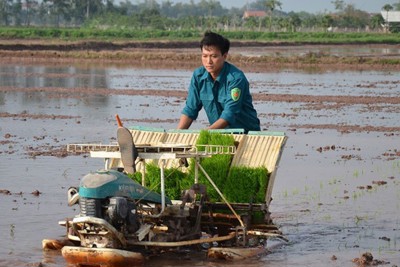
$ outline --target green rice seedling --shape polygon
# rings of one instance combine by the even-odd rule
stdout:
[[[186,173],[183,172],[176,168],[171,168],[167,169],[164,169],[165,185],[165,192],[168,197],[172,199],[181,199],[181,195],[183,190],[189,188],[192,182]],[[152,191],[159,193],[161,193],[161,186],[160,188],[161,180],[161,173],[160,167],[153,163],[147,163],[146,166],[146,175],[145,186],[149,188]],[[129,174],[129,177],[141,184],[142,179],[142,175],[139,171],[133,174]]]
[[[232,159],[232,155],[226,154],[216,154],[209,158],[203,158],[199,161],[201,165],[209,176],[213,181],[220,191],[224,188],[227,176],[229,172],[230,166]],[[208,131],[201,131],[197,140],[196,144],[198,151],[204,151],[204,145],[217,145],[234,146],[235,142],[233,136],[219,133],[215,133]],[[211,201],[221,201],[221,198],[218,193],[202,172],[199,172],[199,183],[207,185],[207,190],[208,196]],[[194,171],[195,165],[192,159],[189,172],[189,176],[193,179],[194,175]]]
[[[296,188],[294,190],[293,188],[292,194],[294,195],[298,195],[300,192],[300,190]]]
[[[313,192],[315,193],[309,194],[307,195],[309,199],[310,200],[315,201],[320,200],[320,192]]]
[[[229,154],[216,154],[211,157],[201,158],[200,163],[202,167],[218,188],[230,202],[241,203],[264,203],[269,179],[269,171],[264,167],[253,168],[242,166],[231,167],[233,155]],[[166,195],[172,199],[180,199],[182,191],[191,187],[193,183],[195,174],[195,164],[194,159],[191,159],[188,173],[185,173],[176,168],[164,169]],[[206,145],[211,145],[208,149],[214,149],[212,145],[219,146],[234,146],[235,142],[233,135],[203,130],[200,133],[196,144],[198,151],[204,151]],[[160,193],[160,169],[155,163],[148,163],[146,166],[146,177],[145,186],[154,191]],[[215,202],[223,201],[221,197],[216,190],[203,173],[199,170],[198,175],[198,183],[206,185],[207,189],[207,194],[210,201]],[[142,178],[141,173],[135,173],[130,177],[141,184]],[[298,190],[293,194],[299,194]]]
[[[189,188],[183,185],[189,184],[189,178],[187,174],[183,172],[176,168],[170,168],[164,170],[165,180],[165,191],[166,195],[172,199],[181,199],[182,190]],[[149,186],[151,188],[156,187],[155,191],[160,193],[160,186],[155,186],[160,183],[160,168],[154,164],[149,164],[146,166],[147,170],[146,176],[148,182],[150,183]]]
[[[355,218],[355,223],[357,226],[364,220],[366,219],[360,216],[356,215]]]
[[[241,167],[232,167],[231,169],[223,190],[228,200],[232,202],[241,203],[261,203],[265,202],[265,195],[268,183],[268,170],[264,167],[257,168]]]
[[[323,220],[327,221],[331,221],[332,220],[332,216],[329,214],[323,216]]]
[[[130,178],[135,181],[141,184],[142,180],[142,173],[140,172],[136,172],[132,174],[132,173],[127,174],[129,178]]]
[[[400,169],[400,161],[396,161],[395,163],[394,161],[395,166],[399,169]]]

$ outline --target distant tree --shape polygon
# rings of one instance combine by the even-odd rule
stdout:
[[[33,3],[37,3],[36,1],[30,0],[25,0],[25,4],[26,8],[24,12],[24,18],[25,16],[24,23],[25,25],[29,26],[31,22],[31,17],[34,16],[37,10],[36,9],[32,9],[31,7]]]
[[[265,3],[266,8],[271,12],[273,12],[277,7],[281,8],[282,7],[282,3],[278,0],[266,0]]]
[[[213,16],[213,12],[217,7],[219,3],[220,2],[218,2],[215,0],[209,0],[208,5],[209,18],[210,16],[211,18]]]
[[[38,25],[74,26],[93,27],[109,27],[124,28],[129,27],[136,29],[145,27],[149,29],[182,29],[201,30],[208,28],[224,29],[228,30],[245,28],[255,30],[261,30],[263,26],[271,31],[276,30],[298,31],[303,29],[314,30],[327,29],[332,26],[342,28],[353,28],[362,29],[368,26],[373,29],[378,29],[382,23],[382,15],[372,16],[366,12],[356,9],[352,4],[346,5],[347,0],[330,0],[338,12],[329,15],[321,14],[313,14],[305,12],[283,12],[281,0],[254,0],[240,8],[233,8],[229,9],[223,8],[218,0],[190,0],[183,3],[176,0],[119,0],[118,4],[114,5],[115,0],[0,0],[0,25],[29,25],[33,22]],[[253,10],[264,10],[268,15],[263,18],[255,17],[242,20],[243,13],[246,9]],[[400,10],[400,0],[391,0],[398,2],[391,5],[387,4],[381,8],[387,11],[394,10]],[[399,28],[395,23],[391,23],[390,28]]]
[[[373,29],[380,29],[384,23],[384,20],[381,14],[376,14],[371,17],[369,26]]]
[[[236,28],[240,26],[242,22],[241,16],[240,16],[237,14],[233,14],[229,16],[230,18],[230,23],[231,23],[234,30],[236,30]]]
[[[91,15],[96,16],[94,15],[101,14],[104,10],[105,8],[102,0],[86,0],[86,9],[85,7],[86,13],[86,19],[90,18]],[[80,0],[76,0],[74,1],[78,1]]]
[[[130,15],[134,12],[135,8],[135,6],[129,1],[124,1],[126,2],[121,2],[119,6],[119,13],[123,15]]]
[[[303,11],[304,12],[300,12],[296,13],[299,17],[301,21],[301,27],[308,28],[314,28],[318,26],[319,26],[320,14],[316,15],[308,13]]]
[[[145,8],[139,12],[141,13],[135,14],[135,16],[140,25],[138,26],[141,28],[145,28],[161,30],[166,30],[169,26],[169,21],[171,20],[166,17],[164,17],[160,14],[160,10],[155,5],[154,8]],[[151,5],[147,6],[151,7]]]
[[[58,27],[60,26],[61,19],[66,20],[64,21],[69,21],[71,17],[70,18],[70,14],[71,2],[68,0],[44,0],[44,3],[47,3],[49,8],[48,13],[49,15],[54,17],[55,19],[55,26]]]
[[[78,25],[82,24],[87,18],[87,3],[86,1],[76,0],[71,0],[71,4],[69,13],[72,18],[73,24]]]
[[[173,4],[170,0],[166,0],[168,1],[162,2],[161,7],[161,13],[169,17],[175,17],[174,15],[175,11],[173,5]]]
[[[390,31],[390,23],[388,21],[388,12],[392,10],[393,10],[393,6],[389,4],[386,4],[381,8],[386,11],[386,18],[385,29],[386,31]]]
[[[333,5],[334,3],[335,9],[335,10],[339,11],[343,11],[345,7],[344,1],[342,0],[336,0],[331,2]]]
[[[280,1],[276,0],[266,0],[265,2],[265,6],[270,15],[270,24],[269,22],[270,28],[270,32],[272,28],[272,19],[274,10],[278,7],[280,8],[282,7],[282,3]]]
[[[338,26],[346,28],[365,28],[369,23],[369,16],[367,12],[360,10],[355,8],[353,4],[348,4],[340,15],[339,18],[338,22]]]
[[[212,17],[214,15],[214,11],[218,9],[218,8],[222,8],[219,2],[215,0],[201,0],[199,4],[198,4],[200,8],[206,12],[207,13],[203,13],[208,15],[208,17]]]
[[[105,7],[105,11],[114,13],[117,12],[117,8],[115,6],[113,2],[113,0],[106,0]]]
[[[21,0],[17,0],[16,2],[12,4],[12,13],[14,17],[14,24],[17,26],[21,26],[22,22],[22,2]]]
[[[43,25],[47,25],[48,23],[48,18],[49,8],[47,3],[43,2],[42,1],[39,5],[39,8],[37,12],[38,16],[37,23]]]
[[[219,23],[221,23],[223,25],[224,29],[229,29],[230,23],[230,17],[229,17],[226,15],[219,17]]]
[[[198,17],[192,16],[187,16],[185,17],[180,18],[177,20],[177,24],[179,27],[179,29],[188,29],[192,30],[196,28],[198,24],[200,24]]]
[[[258,24],[258,21],[256,17],[248,17],[250,18],[246,18],[246,20],[244,21],[244,25],[247,29],[248,28],[253,31],[257,28]]]
[[[6,26],[10,25],[11,21],[12,9],[13,0],[0,0],[0,17],[3,22]]]
[[[301,20],[298,14],[293,12],[292,11],[289,15],[288,20],[288,26],[291,32],[296,32],[298,27],[301,25]]]
[[[324,17],[323,15],[322,21],[322,23],[321,21],[323,27],[327,30],[330,27],[332,27],[334,20],[332,16],[330,15],[325,15]]]
[[[382,8],[383,10],[388,11],[394,10],[393,9],[394,7],[393,6],[389,4],[385,4]]]
[[[147,0],[143,3],[145,7],[148,10],[159,10],[160,8],[160,7],[156,0]]]

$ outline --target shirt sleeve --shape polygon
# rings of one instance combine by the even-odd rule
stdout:
[[[246,96],[249,89],[249,84],[247,80],[242,74],[237,77],[228,77],[232,79],[228,80],[226,91],[226,100],[223,111],[220,117],[228,122],[230,126],[236,125],[236,118],[241,115],[243,108],[244,97]],[[236,95],[239,91],[239,96]]]
[[[198,81],[197,80],[195,74],[193,74],[189,87],[188,92],[187,101],[186,99],[186,104],[182,112],[182,114],[183,114],[194,120],[196,120],[198,116],[198,114],[202,107],[202,104],[200,100],[199,89]]]

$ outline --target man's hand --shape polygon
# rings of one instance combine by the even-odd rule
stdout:
[[[225,120],[220,118],[207,128],[208,129],[224,129],[230,124]]]

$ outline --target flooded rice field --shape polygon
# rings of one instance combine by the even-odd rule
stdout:
[[[273,192],[273,200],[270,208],[274,221],[290,241],[270,240],[268,255],[245,261],[246,266],[362,266],[355,259],[367,252],[371,252],[377,265],[400,266],[400,72],[387,70],[349,71],[345,70],[327,71],[311,71],[287,69],[274,72],[267,72],[246,70],[263,130],[285,132],[289,138],[283,151]],[[45,238],[60,238],[65,234],[57,222],[78,213],[75,207],[68,207],[66,190],[71,186],[77,186],[81,177],[89,172],[103,167],[103,161],[83,156],[68,155],[65,151],[66,144],[97,142],[107,144],[115,141],[117,125],[114,117],[117,113],[127,126],[138,125],[169,129],[176,127],[184,101],[192,70],[166,67],[157,69],[88,64],[48,64],[22,61],[0,65],[0,240],[0,266],[67,266],[59,252],[42,252],[41,241]],[[200,257],[191,258],[183,252],[172,257],[166,255],[149,261],[145,266],[243,266],[243,262],[209,262]],[[208,125],[203,112],[191,128],[200,129]]]

